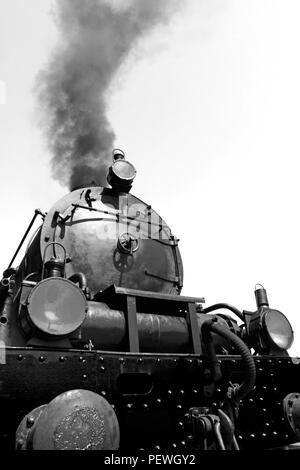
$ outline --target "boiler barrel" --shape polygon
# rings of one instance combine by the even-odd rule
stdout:
[[[187,353],[192,352],[189,330],[187,322],[184,317],[172,316],[150,313],[137,313],[137,321],[139,338],[140,350],[142,352],[179,353]],[[105,303],[95,302],[89,302],[89,307],[87,316],[80,330],[77,338],[72,340],[73,347],[81,347],[91,341],[95,349],[114,351],[125,351],[129,348],[126,347],[128,335],[124,311],[110,309]],[[197,314],[199,327],[200,328],[203,321],[210,316]]]

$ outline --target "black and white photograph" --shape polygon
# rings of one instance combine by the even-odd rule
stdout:
[[[300,64],[300,2],[291,0],[0,0],[0,409],[0,451],[28,455],[25,451],[72,451],[101,450],[99,465],[199,465],[203,457],[270,451],[288,456],[300,449]]]

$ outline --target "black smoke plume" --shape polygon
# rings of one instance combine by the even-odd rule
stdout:
[[[167,21],[178,5],[178,0],[120,0],[118,5],[117,0],[56,0],[55,14],[60,36],[59,43],[52,55],[46,69],[39,73],[37,87],[38,99],[42,112],[42,118],[51,152],[53,175],[63,184],[69,184],[70,189],[93,180],[102,185],[106,185],[106,176],[108,167],[111,163],[111,156],[115,135],[106,116],[106,92],[114,76],[136,42],[140,38],[158,23]]]

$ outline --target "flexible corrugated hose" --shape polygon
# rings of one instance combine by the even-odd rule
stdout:
[[[243,362],[245,366],[245,377],[243,383],[237,387],[237,388],[234,392],[234,400],[238,401],[244,398],[253,388],[255,384],[256,380],[256,369],[253,357],[246,344],[237,336],[228,329],[228,330],[217,324],[217,322],[213,320],[209,320],[202,325],[206,325],[206,328],[223,337],[227,340],[233,343],[239,352],[242,357]]]

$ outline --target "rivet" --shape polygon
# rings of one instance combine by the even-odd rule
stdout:
[[[273,435],[276,436],[277,436],[278,433],[275,431],[273,431]]]
[[[148,404],[144,403],[143,406],[144,409],[148,409]]]
[[[155,445],[155,450],[160,451],[160,449],[161,449],[159,445],[157,445],[156,447]]]
[[[177,448],[177,444],[175,443],[173,443],[172,446],[175,450]]]
[[[106,396],[106,391],[101,391],[101,395],[104,396]]]
[[[251,403],[254,401],[251,397],[249,400],[250,404]]]
[[[99,357],[99,362],[104,363],[104,358],[103,357]]]
[[[270,423],[266,422],[265,425],[267,427],[271,426],[270,425]]]
[[[162,400],[158,398],[156,401],[157,404],[161,404],[162,402]]]
[[[66,360],[64,356],[60,356],[59,359],[60,362],[65,362],[65,360]]]
[[[125,362],[124,358],[120,358],[119,361],[121,364],[124,364]]]
[[[105,368],[103,365],[100,369],[100,371],[104,373],[106,369]]]
[[[17,356],[18,361],[22,361],[23,359],[23,354],[22,356],[21,354]]]
[[[184,390],[180,390],[179,394],[180,393],[182,395],[186,394],[185,393],[185,391]]]
[[[35,422],[33,417],[31,416],[30,415],[27,419],[26,423],[27,425],[27,427],[32,427],[34,425],[34,421]]]
[[[160,364],[161,363],[161,359],[157,358],[156,361],[157,364]]]
[[[250,435],[251,438],[255,438],[255,435],[254,434],[250,434]]]
[[[262,433],[262,436],[263,438],[266,437],[266,433]]]
[[[111,406],[113,409],[114,411],[116,409],[116,405],[115,404],[111,404]]]
[[[180,428],[183,428],[184,426],[183,422],[179,422],[178,425]]]
[[[186,446],[186,442],[185,441],[181,441],[181,444],[184,448]]]
[[[81,355],[79,358],[79,362],[80,362],[84,363],[85,361],[85,360]]]
[[[84,381],[86,381],[88,378],[89,377],[85,374],[83,374],[82,379]]]
[[[125,406],[129,409],[131,409],[133,406],[133,404],[129,403]]]
[[[197,389],[193,389],[193,394],[197,394],[198,392],[198,390]]]
[[[265,399],[263,397],[259,397],[259,400],[262,401]]]
[[[44,362],[45,361],[45,357],[44,356],[40,356],[39,359],[40,362]]]
[[[174,359],[173,362],[175,364],[177,364],[177,359]]]
[[[177,409],[180,410],[182,410],[182,405],[177,405]]]
[[[139,364],[143,363],[143,359],[141,358],[139,358],[138,361]]]
[[[191,366],[193,364],[193,360],[192,359],[188,359],[188,362]]]
[[[168,390],[167,394],[168,392],[168,395],[172,395],[173,394],[172,390]]]

